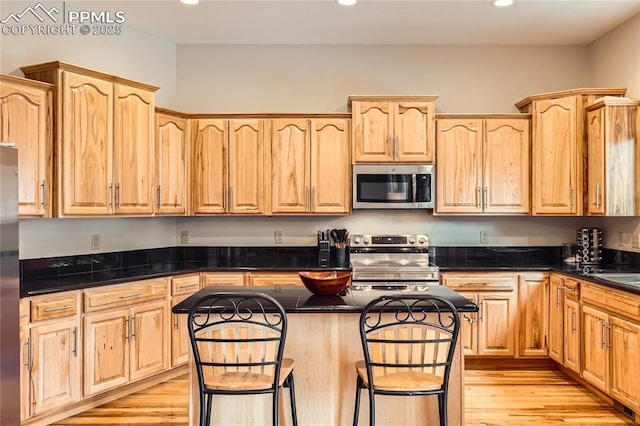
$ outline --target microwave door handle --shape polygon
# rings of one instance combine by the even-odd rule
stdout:
[[[416,174],[412,174],[412,184],[413,200],[414,205],[416,202],[417,184],[417,176]]]

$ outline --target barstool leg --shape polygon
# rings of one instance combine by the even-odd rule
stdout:
[[[273,393],[272,408],[272,425],[274,426],[278,426],[278,396],[280,388],[278,386]]]
[[[438,396],[439,414],[439,418],[440,426],[447,426],[448,421],[447,420],[447,398],[446,389],[445,392],[437,395]]]
[[[372,388],[371,389],[371,384],[370,382],[368,387],[369,391],[369,402],[370,408],[369,406],[370,416],[370,420],[369,422],[370,426],[375,426],[375,409],[374,392]]]
[[[211,422],[211,418],[212,404],[213,395],[209,394],[205,395],[206,405],[205,426],[210,426]]]
[[[290,395],[290,399],[292,416],[293,426],[298,426],[297,415],[295,397],[294,381],[293,372],[292,372],[287,379]]]
[[[360,399],[361,387],[362,381],[359,375],[357,377],[356,391],[355,400],[354,415],[353,422],[353,426],[357,426],[358,424],[359,411]]]

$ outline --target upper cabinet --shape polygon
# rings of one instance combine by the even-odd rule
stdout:
[[[125,215],[149,215],[154,213],[155,192],[154,160],[155,140],[154,131],[155,87],[59,62],[53,62],[21,68],[26,77],[56,84],[55,124],[54,132],[55,136],[56,169],[55,200],[57,216]]]
[[[585,106],[590,104],[597,98],[607,95],[616,96],[623,96],[627,89],[579,89],[531,96],[515,104],[521,112],[532,113],[532,215],[583,215],[583,196],[586,166],[586,115]]]
[[[588,121],[588,176],[586,213],[590,215],[623,216],[640,216],[640,172],[638,140],[640,139],[640,101],[613,97],[606,97],[587,107]]]
[[[155,139],[155,149],[156,157],[155,161],[156,179],[156,201],[155,212],[159,215],[185,215],[187,211],[187,152],[189,137],[187,116],[177,112],[156,108],[155,124],[156,128]]]
[[[0,75],[0,142],[14,143],[18,150],[19,190],[19,217],[50,217],[52,213],[52,131],[52,85],[12,76]]]
[[[435,102],[438,96],[409,96],[405,97],[377,96],[350,96],[347,103],[352,108],[353,134],[352,142],[353,146],[353,163],[386,163],[390,162],[411,163],[433,163],[435,159]]]
[[[197,215],[220,214],[228,213],[235,214],[266,214],[265,201],[265,143],[265,119],[241,119],[199,118],[191,120],[192,146],[192,163],[190,184],[192,200],[192,213]]]
[[[528,115],[511,114],[511,115],[478,116],[466,115],[442,115],[437,118],[436,213],[449,214],[475,214],[479,213],[502,214],[529,214],[529,173],[530,119]]]
[[[349,118],[315,117],[313,118],[287,118],[273,119],[271,123],[271,211],[275,214],[304,214],[308,213],[323,214],[347,214],[350,210],[351,183],[349,154],[350,150],[349,137]]]

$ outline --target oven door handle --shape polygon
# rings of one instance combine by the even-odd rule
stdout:
[[[416,203],[417,195],[417,176],[416,174],[412,174],[412,192],[413,198],[412,202],[415,204]]]

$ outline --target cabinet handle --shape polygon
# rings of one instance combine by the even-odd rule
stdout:
[[[393,138],[390,134],[388,139],[389,145],[389,152],[391,157],[394,158],[393,143]]]
[[[560,297],[559,293],[561,289],[561,286],[556,286],[556,308],[559,308],[560,304]]]
[[[575,322],[576,310],[574,309],[572,309],[571,314],[572,312],[571,319],[572,322],[571,329],[572,334],[575,334],[576,330]]]
[[[600,208],[601,203],[600,194],[600,185],[598,182],[596,185],[596,201],[595,199],[596,208]]]
[[[132,331],[131,336],[133,341],[137,340],[136,339],[137,331],[137,315],[134,315],[132,319]]]
[[[145,293],[143,293],[139,292],[141,293],[136,293],[125,295],[120,296],[121,299],[126,299],[134,297],[142,296]]]
[[[473,324],[475,320],[471,317],[466,315],[467,314],[463,314],[463,318],[468,322],[470,323],[468,324]]]
[[[207,285],[219,286],[232,285],[237,285],[237,283],[233,282],[219,282],[217,281]]]
[[[395,145],[394,154],[394,158],[396,158],[398,157],[399,147],[399,138],[396,134],[395,139]]]
[[[227,198],[227,188],[223,188],[223,193],[222,204],[223,210],[225,210],[226,212]]]
[[[309,187],[306,186],[305,188],[304,199],[304,204],[305,210],[308,206],[308,204],[307,204],[310,197],[310,194]]]
[[[193,284],[186,285],[182,286],[179,286],[177,290],[182,291],[188,290],[194,288],[198,288],[199,286],[199,284],[195,283]]]
[[[603,350],[606,346],[605,337],[605,324],[604,320],[600,320],[601,324],[601,348],[603,348]]]
[[[26,351],[26,361],[24,364],[24,365],[30,372],[31,368],[31,349],[30,338],[27,338],[27,340],[25,344],[27,348]]]
[[[229,203],[228,207],[229,211],[233,210],[233,188],[231,187],[230,186],[228,190],[229,196]]]
[[[485,186],[484,188],[483,201],[483,209],[486,209],[488,205],[488,186]]]
[[[476,207],[480,208],[481,189],[480,187],[477,187],[476,192],[476,199],[475,201]]]
[[[108,195],[109,201],[109,206],[113,207],[113,183],[110,183],[109,188],[108,186],[109,193],[109,197]]]
[[[46,182],[47,181],[43,180],[41,185],[42,189],[42,199],[41,204],[42,208],[46,208]]]
[[[478,320],[480,323],[483,319],[482,310],[482,301],[478,306]]]
[[[73,353],[76,358],[78,357],[78,327],[76,326],[73,331],[74,341],[74,346]]]
[[[118,182],[116,185],[115,191],[116,189],[116,207],[120,207],[121,201],[121,197],[120,185]]]
[[[570,209],[573,209],[574,204],[573,199],[573,195],[574,191],[572,186],[571,184],[569,188],[570,202]]]
[[[311,210],[314,211],[317,204],[316,195],[316,188],[317,187],[313,186],[311,192],[312,190],[311,201]]]
[[[158,185],[157,188],[157,207],[159,208],[161,205],[161,185]]]
[[[125,322],[126,320],[125,332],[125,336],[126,342],[129,342],[130,340],[130,327],[129,316],[127,316]]]
[[[286,282],[273,282],[274,285],[295,285],[298,283],[294,282],[288,282],[284,281]]]
[[[174,328],[177,330],[179,330],[179,324],[178,315],[174,315],[175,320],[174,324]]]
[[[68,305],[65,306],[52,308],[46,308],[45,307],[44,312],[51,312],[62,311],[72,309],[72,306]]]
[[[611,332],[610,334],[611,327],[607,322],[606,327],[606,333],[605,335],[607,343],[607,349],[611,348],[610,338]]]

